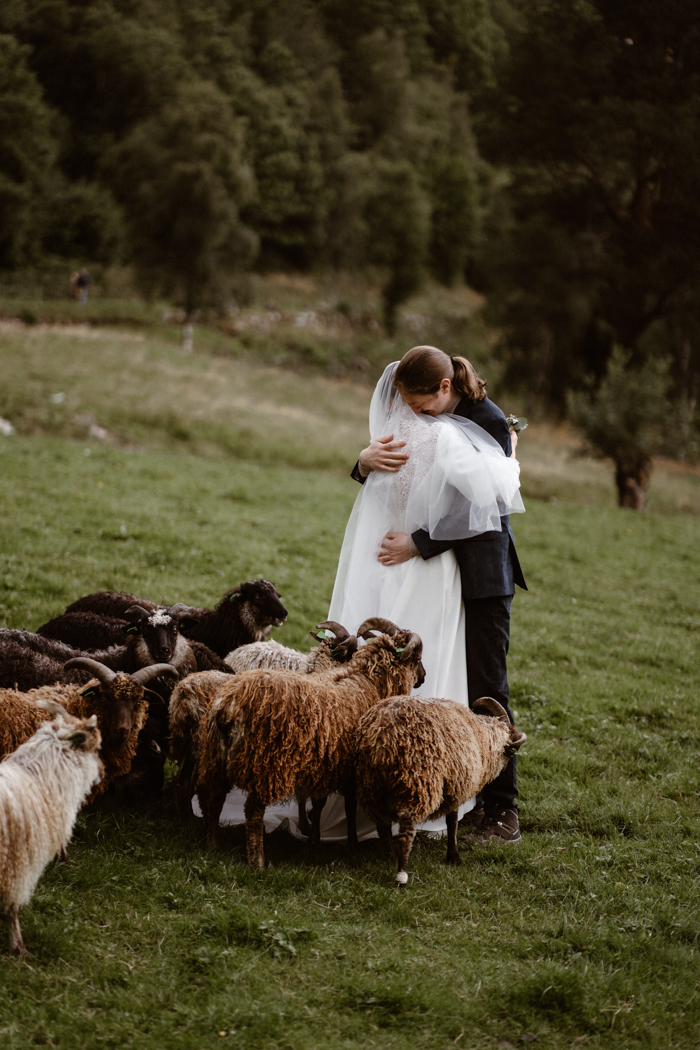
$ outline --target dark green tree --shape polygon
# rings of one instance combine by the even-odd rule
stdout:
[[[606,374],[596,389],[590,392],[579,391],[568,394],[571,420],[582,432],[586,440],[587,451],[599,458],[610,458],[614,464],[619,506],[640,511],[646,510],[653,457],[668,448],[672,413],[672,407],[666,396],[669,384],[668,365],[665,360],[651,359],[639,366],[630,365],[629,356],[619,347],[615,347],[608,361]]]
[[[45,102],[40,84],[28,67],[28,48],[19,44],[13,36],[0,34],[0,268],[9,269],[34,264],[41,255],[46,212],[45,199],[53,185],[58,144],[53,132],[55,116]]]
[[[447,154],[438,159],[434,166],[431,187],[431,195],[433,203],[430,244],[431,271],[444,285],[451,285],[464,276],[467,260],[475,242],[478,222],[478,189],[476,172],[463,156]]]
[[[175,100],[158,115],[139,125],[114,152],[110,166],[126,213],[132,257],[143,287],[152,293],[159,292],[173,296],[182,304],[189,319],[197,309],[209,304],[220,304],[225,296],[231,276],[249,265],[256,249],[256,236],[240,221],[239,208],[253,193],[253,176],[241,157],[241,129],[227,98],[215,87],[203,81],[184,84]]]
[[[498,88],[483,107],[479,123],[480,144],[491,160],[509,170],[481,258],[485,287],[490,293],[491,317],[501,327],[510,366],[508,378],[563,411],[566,389],[590,375],[602,379],[614,344],[626,349],[631,365],[640,365],[651,352],[675,356],[688,341],[678,331],[685,324],[688,338],[695,338],[696,322],[688,323],[688,301],[700,279],[700,201],[695,190],[700,176],[700,8],[691,0],[662,4],[655,0],[590,0],[572,5],[564,0],[513,0],[507,29],[510,51]],[[691,353],[689,367],[699,368],[698,358]]]
[[[366,209],[366,219],[369,232],[369,252],[371,261],[388,270],[388,278],[382,290],[384,324],[390,335],[395,332],[398,307],[420,288],[427,259],[429,228],[429,201],[422,191],[414,168],[406,161],[382,161],[377,164],[375,176],[375,190],[370,193]]]

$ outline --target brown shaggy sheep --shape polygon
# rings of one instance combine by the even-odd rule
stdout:
[[[196,791],[201,753],[200,725],[205,714],[222,686],[232,680],[231,676],[218,671],[202,671],[188,676],[177,684],[171,696],[169,704],[170,756],[179,765],[174,781],[175,799],[179,818],[184,821],[191,814],[191,800]]]
[[[480,698],[471,709],[450,699],[432,699],[415,696],[394,696],[375,705],[360,719],[355,732],[354,754],[358,801],[376,823],[379,836],[393,860],[397,860],[392,839],[392,822],[399,822],[397,883],[404,885],[408,878],[406,869],[417,825],[430,818],[446,817],[448,829],[447,863],[461,864],[456,839],[458,809],[498,775],[526,739],[525,734],[515,729],[502,706],[492,698]]]
[[[201,751],[199,728],[202,719],[226,679],[226,675],[213,670],[190,675],[177,684],[170,699],[169,709],[171,756],[178,764],[178,772],[175,778],[175,798],[179,816],[184,820],[191,814],[191,799],[196,789]],[[243,646],[229,654],[226,659],[227,666],[237,672],[265,667],[275,669],[292,669],[300,672],[318,674],[347,662],[358,647],[357,638],[336,622],[327,621],[317,625],[316,631],[308,632],[321,643],[308,654],[284,647],[273,641],[256,642]],[[311,835],[306,812],[306,798],[302,796],[298,798],[299,808],[299,823],[302,834]],[[335,637],[329,637],[327,631],[332,631]]]
[[[266,806],[299,793],[312,797],[312,842],[318,841],[321,810],[330,791],[352,796],[352,734],[359,719],[369,708],[387,696],[408,691],[422,680],[421,641],[417,635],[377,618],[358,627],[358,635],[368,636],[372,629],[388,630],[356,651],[348,664],[316,676],[287,670],[256,670],[240,673],[221,687],[202,724],[202,753],[197,792],[205,821],[209,846],[219,844],[219,816],[227,791],[234,785],[248,792],[245,807],[248,861],[254,867],[264,866],[263,821]]]
[[[0,689],[0,757],[11,753],[28,739],[50,715],[35,704],[38,700],[60,703],[71,716],[86,719],[95,713],[102,737],[100,756],[104,764],[104,775],[95,793],[102,792],[112,780],[129,772],[136,749],[139,731],[145,723],[148,711],[148,691],[144,688],[153,677],[165,674],[177,676],[177,670],[168,664],[157,664],[142,668],[130,675],[124,672],[115,672],[95,660],[81,657],[70,661],[67,665],[87,669],[96,676],[85,685],[65,684],[41,687],[24,692],[8,689]]]

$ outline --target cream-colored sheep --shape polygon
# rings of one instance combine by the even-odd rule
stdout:
[[[71,716],[58,704],[50,700],[38,700],[37,705],[50,713],[54,719],[42,723],[32,737],[0,763],[0,895],[7,924],[11,952],[26,955],[19,922],[19,908],[28,903],[43,871],[49,861],[65,848],[71,837],[77,813],[85,798],[101,776],[103,768],[99,753],[101,738],[95,714],[84,720]]]

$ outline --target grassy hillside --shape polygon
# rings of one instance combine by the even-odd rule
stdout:
[[[169,792],[159,804],[133,806],[115,797],[81,815],[68,863],[50,866],[22,920],[32,958],[25,964],[0,953],[0,1045],[15,1050],[38,1046],[192,1050],[214,1046],[306,1048],[504,1048],[533,1035],[541,1048],[692,1048],[700,1042],[697,893],[700,878],[697,671],[700,519],[688,513],[636,515],[609,506],[605,467],[574,463],[570,475],[527,468],[528,485],[542,487],[513,525],[531,591],[518,594],[514,607],[511,677],[517,720],[530,737],[520,762],[523,844],[503,851],[464,847],[462,868],[445,868],[442,842],[418,842],[406,892],[394,890],[391,867],[371,841],[354,854],[326,845],[313,852],[277,832],[265,847],[272,864],[259,874],[246,869],[241,831],[231,828],[221,854],[208,854],[199,822],[179,826]],[[125,588],[168,601],[211,602],[231,584],[260,573],[278,584],[291,616],[275,638],[305,646],[306,630],[326,613],[345,521],[356,492],[346,470],[364,434],[367,390],[327,378],[301,377],[206,353],[187,359],[167,339],[86,338],[14,331],[5,337],[3,409],[23,432],[0,442],[0,623],[34,627],[79,594],[103,587]],[[535,429],[521,443],[540,465],[565,453]],[[206,433],[205,393],[214,398],[221,433],[251,432],[230,446]],[[70,416],[90,410],[113,438],[98,440]],[[187,437],[172,437],[158,414],[166,406],[191,427]],[[263,389],[264,399],[290,411],[250,412],[250,402]]]
[[[0,389],[0,416],[9,420],[20,434],[49,435],[74,438],[95,449],[105,446],[129,451],[167,449],[210,456],[225,455],[252,462],[329,469],[345,476],[355,454],[368,441],[367,416],[372,386],[364,380],[329,375],[328,361],[321,353],[323,342],[314,344],[320,356],[289,369],[273,363],[286,353],[284,335],[275,329],[257,349],[211,326],[197,329],[195,355],[182,354],[179,326],[157,323],[152,313],[147,323],[107,327],[102,324],[26,324],[16,319],[0,321],[0,364],[4,381]],[[529,497],[614,507],[616,501],[611,465],[577,456],[578,442],[570,432],[533,420],[517,451],[523,467],[523,491]],[[700,513],[700,469],[660,462],[653,473],[650,510],[668,513]],[[401,343],[372,342],[373,375],[411,345],[406,332]],[[59,303],[64,323],[79,310],[76,303]],[[522,414],[526,407],[505,395],[503,409]],[[491,390],[492,366],[486,358],[483,368]],[[97,321],[105,303],[97,300],[92,320]]]

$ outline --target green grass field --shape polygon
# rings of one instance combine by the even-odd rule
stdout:
[[[566,460],[566,449],[535,428],[521,439],[528,512],[513,522],[530,589],[514,602],[511,681],[517,720],[530,738],[519,761],[523,843],[505,850],[464,847],[459,870],[444,866],[442,842],[418,841],[406,891],[394,889],[392,868],[371,841],[354,853],[326,845],[314,852],[277,832],[265,845],[270,864],[262,873],[247,870],[241,829],[229,829],[220,855],[206,852],[200,822],[179,825],[169,791],[158,804],[133,807],[113,797],[80,815],[67,864],[51,864],[21,918],[31,959],[17,962],[0,950],[0,1046],[9,1050],[32,1047],[197,1048],[505,1048],[531,1041],[538,1047],[665,1048],[700,1046],[698,682],[700,519],[692,514],[699,478],[662,469],[655,474],[655,513],[642,516],[614,508],[606,465]],[[0,625],[35,627],[83,592],[117,586],[167,601],[212,602],[230,585],[259,574],[276,582],[291,613],[276,639],[305,647],[308,629],[326,614],[344,525],[356,491],[346,473],[365,435],[368,389],[322,376],[293,374],[208,350],[185,360],[173,341],[118,330],[90,338],[11,329],[0,334],[3,387],[0,414],[14,421],[19,434],[0,440]],[[72,417],[89,413],[110,435],[99,440]]]

